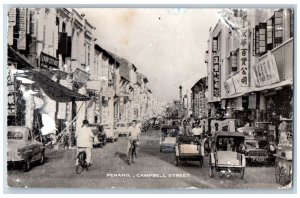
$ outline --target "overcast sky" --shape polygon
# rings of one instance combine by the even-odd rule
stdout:
[[[204,54],[207,49],[207,43],[209,32],[209,28],[215,26],[219,18],[218,10],[212,9],[155,9],[151,8],[145,9],[116,9],[90,8],[88,9],[76,9],[80,12],[84,12],[88,21],[96,27],[96,33],[97,43],[104,48],[125,58],[137,66],[139,72],[147,76],[149,80],[149,85],[157,99],[161,101],[170,101],[178,97],[179,93],[179,85],[186,82],[195,82],[206,73],[206,66],[204,62]]]

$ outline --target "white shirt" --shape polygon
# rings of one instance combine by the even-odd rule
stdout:
[[[203,133],[203,129],[200,127],[198,128],[193,128],[192,131],[193,135],[201,135]]]
[[[91,129],[85,126],[81,127],[78,128],[80,129],[78,129],[76,134],[77,140],[77,146],[79,147],[83,147],[92,148],[93,146],[93,142],[92,137],[93,139],[94,135]]]
[[[141,132],[140,128],[136,125],[136,127],[131,126],[129,127],[129,131],[131,134],[131,138],[134,139],[139,139],[139,136]]]

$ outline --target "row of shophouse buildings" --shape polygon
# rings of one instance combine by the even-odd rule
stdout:
[[[48,124],[42,121],[48,118],[54,121],[58,133],[64,130],[68,133],[81,126],[83,120],[87,119],[90,123],[105,124],[114,127],[118,122],[127,123],[134,119],[142,121],[158,115],[160,110],[158,103],[148,85],[148,78],[140,72],[134,64],[119,56],[106,50],[99,45],[95,36],[96,27],[89,22],[86,18],[75,9],[57,8],[11,8],[8,13],[8,82],[8,125],[20,125],[35,129]]]
[[[235,119],[236,127],[243,126],[248,123],[252,126],[256,126],[257,122],[268,122],[273,124],[277,128],[281,119],[292,120],[293,112],[293,84],[294,52],[294,10],[285,8],[283,9],[226,9],[222,11],[223,15],[214,27],[209,29],[209,38],[207,42],[208,46],[205,58],[205,64],[207,68],[207,75],[202,76],[192,87],[189,103],[186,107],[186,111],[191,110],[193,117],[199,118],[205,120],[214,120]],[[214,124],[208,126],[206,122],[206,130],[215,130]]]

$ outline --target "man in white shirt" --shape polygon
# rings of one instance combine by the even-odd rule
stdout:
[[[202,127],[200,127],[198,122],[194,123],[194,128],[192,130],[192,134],[195,136],[200,136],[203,132],[203,131]]]
[[[92,165],[91,164],[92,151],[93,145],[93,141],[94,135],[91,129],[89,128],[88,127],[89,122],[87,120],[83,120],[83,124],[82,127],[77,129],[75,137],[77,138],[77,156],[80,151],[85,151],[86,155],[86,161],[88,166]],[[78,164],[78,159],[76,159],[76,167]]]
[[[137,122],[138,121],[134,120],[133,119],[132,124],[129,128],[129,133],[128,140],[129,138],[128,142],[127,151],[128,154],[131,144],[130,140],[132,140],[136,142],[136,155],[137,153],[137,147],[140,135],[141,132],[140,127],[137,126]]]

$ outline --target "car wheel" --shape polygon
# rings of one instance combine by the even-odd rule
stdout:
[[[204,166],[203,165],[203,156],[201,156],[200,160],[199,158],[200,167]]]
[[[31,163],[29,159],[28,159],[23,163],[22,168],[23,172],[28,172],[31,168]]]
[[[244,179],[245,169],[246,168],[242,168],[242,169],[240,173],[240,178],[243,179]]]
[[[43,152],[41,156],[41,158],[39,162],[40,166],[41,165],[45,163],[45,152]]]

